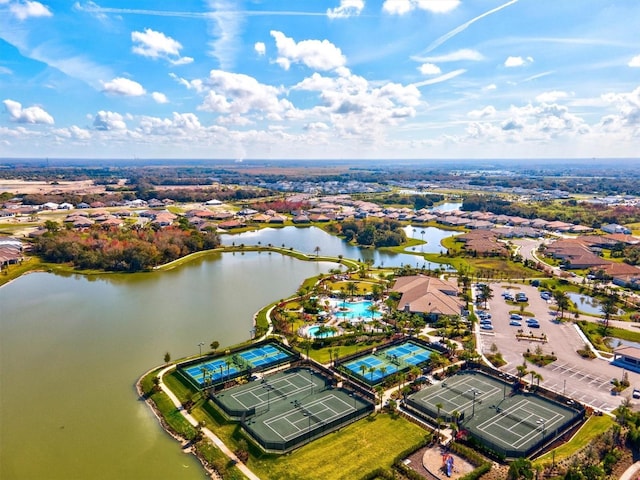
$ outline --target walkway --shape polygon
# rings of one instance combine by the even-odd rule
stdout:
[[[251,471],[245,464],[241,462],[235,454],[226,446],[223,441],[206,427],[202,429],[202,433],[211,440],[216,447],[222,451],[249,480],[260,480],[260,478]],[[192,426],[196,427],[199,423],[195,418],[182,407],[182,404],[172,391],[164,384],[163,379],[164,374],[175,367],[174,365],[166,367],[158,373],[159,385],[163,392],[169,397],[176,407]]]

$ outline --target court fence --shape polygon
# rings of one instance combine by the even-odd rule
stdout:
[[[377,385],[382,383],[394,375],[401,372],[406,372],[415,366],[421,369],[422,374],[428,370],[429,364],[428,360],[416,365],[407,364],[398,369],[398,371],[377,379],[372,380],[367,377],[367,373],[355,372],[348,368],[346,364],[363,357],[397,346],[401,345],[410,341],[424,348],[435,351],[442,355],[449,355],[447,348],[438,343],[428,342],[416,337],[403,337],[393,341],[352,354],[341,358],[334,363],[333,369],[354,383],[358,383],[365,388],[369,389]]]
[[[367,416],[374,411],[374,404],[368,404],[341,417],[326,423],[322,422],[314,424],[313,429],[310,423],[308,430],[302,432],[297,436],[288,440],[276,441],[270,441],[263,438],[259,429],[255,429],[252,424],[246,421],[246,417],[241,417],[240,423],[243,428],[258,445],[267,453],[276,453],[281,454],[286,453],[326,434],[339,429],[358,420]]]
[[[182,379],[195,390],[199,391],[210,388],[217,389],[223,388],[225,384],[253,373],[271,369],[281,366],[291,364],[300,360],[301,355],[289,347],[271,338],[259,342],[243,345],[227,350],[220,350],[214,353],[205,355],[176,364],[176,370]],[[220,378],[214,381],[209,379],[204,386],[195,381],[186,371],[189,367],[223,358],[229,357],[229,366],[234,365],[238,371],[224,375],[224,367],[223,374]],[[239,353],[256,348],[262,347],[271,344],[288,355],[264,366],[253,367],[251,363],[239,355]]]

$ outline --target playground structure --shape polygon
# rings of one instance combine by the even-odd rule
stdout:
[[[451,475],[454,470],[454,459],[452,455],[450,454],[445,452],[442,456],[442,468],[447,477],[451,477]]]

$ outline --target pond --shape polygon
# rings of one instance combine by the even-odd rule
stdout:
[[[596,315],[602,315],[601,304],[597,299],[592,297],[582,294],[571,292],[567,292],[567,295],[572,302],[577,306],[578,310],[587,314]],[[622,314],[622,311],[619,311],[618,314]]]
[[[444,230],[436,227],[423,227],[410,225],[403,228],[408,238],[419,239],[427,243],[412,247],[408,247],[405,251],[413,251],[421,253],[429,253],[438,254],[446,252],[446,248],[442,247],[441,240],[454,236],[460,235],[464,232]]]
[[[304,279],[329,271],[336,264],[321,262],[305,262],[277,254],[247,252],[232,254],[211,254],[169,271],[132,275],[66,276],[43,273],[28,274],[0,288],[0,478],[14,480],[55,479],[204,479],[203,469],[193,457],[182,452],[180,445],[163,431],[144,402],[138,400],[134,387],[137,378],[148,369],[161,364],[167,350],[175,358],[198,354],[201,341],[206,347],[215,339],[224,347],[245,341],[250,337],[253,314],[266,304],[294,293]]]
[[[390,252],[383,252],[376,249],[355,246],[312,225],[311,227],[297,227],[267,228],[249,231],[237,234],[226,234],[220,235],[223,245],[260,245],[265,246],[270,244],[274,246],[289,248],[314,256],[316,247],[320,248],[318,254],[322,255],[349,258],[358,260],[371,261],[375,267],[400,267],[404,265],[411,265],[419,268],[427,264],[421,255],[401,254]],[[431,235],[433,239],[432,243],[439,244],[441,232],[445,231],[432,227]],[[440,267],[451,271],[451,267],[445,264]],[[451,236],[453,232],[446,232],[446,236]],[[429,241],[425,233],[425,240]]]

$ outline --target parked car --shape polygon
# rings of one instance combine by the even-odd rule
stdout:
[[[532,322],[527,324],[527,326],[530,328],[540,328],[540,324],[536,322]]]
[[[509,325],[512,326],[518,326],[518,327],[522,326],[522,325],[521,321],[517,320],[510,320]]]
[[[527,324],[532,323],[539,323],[537,319],[535,318],[527,318],[526,321]]]
[[[634,388],[632,395],[633,398],[638,399],[640,398],[640,390],[636,388]]]
[[[517,293],[515,297],[516,301],[519,302],[526,302],[528,301],[528,297],[523,293]]]
[[[490,323],[482,323],[480,326],[481,329],[486,330],[493,330],[493,325]]]
[[[511,314],[510,315],[510,319],[515,320],[522,320],[522,316],[518,314],[513,313]]]
[[[551,293],[547,291],[542,291],[540,294],[541,298],[545,300],[550,300],[551,298]]]

